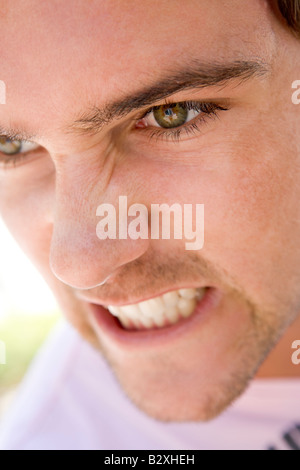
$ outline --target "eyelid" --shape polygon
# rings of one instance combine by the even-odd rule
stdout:
[[[172,128],[164,128],[160,126],[147,126],[141,129],[136,128],[136,130],[142,133],[148,133],[151,140],[154,136],[158,140],[171,140],[177,142],[181,141],[180,137],[182,133],[189,134],[201,133],[199,128],[201,124],[207,123],[208,119],[215,119],[219,117],[219,112],[226,111],[230,109],[228,100],[222,100],[222,104],[212,100],[199,101],[188,101],[187,101],[165,102],[159,105],[154,106],[148,109],[140,118],[136,120],[136,123],[144,118],[156,109],[160,107],[174,104],[178,104],[186,106],[188,110],[195,109],[199,110],[199,114],[190,121],[187,122],[180,126]]]
[[[221,99],[214,98],[208,99],[185,99],[187,100],[181,99],[175,99],[167,98],[160,103],[153,105],[141,112],[137,119],[138,120],[142,119],[150,113],[159,108],[163,106],[170,106],[176,104],[187,106],[187,109],[193,109],[197,106],[208,106],[213,105],[221,108],[225,110],[229,107],[230,103],[228,99],[221,98]]]
[[[2,134],[1,137],[5,137],[8,140],[12,142],[21,142],[21,150],[14,153],[6,153],[0,150],[0,169],[4,169],[18,166],[24,162],[31,160],[39,149],[43,149],[40,145],[34,142],[28,140],[22,139],[12,139],[7,136]]]

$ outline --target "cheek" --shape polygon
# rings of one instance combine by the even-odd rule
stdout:
[[[296,287],[300,281],[300,247],[299,243],[300,233],[300,171],[296,153],[292,155],[282,147],[276,148],[259,140],[256,144],[235,143],[234,148],[229,144],[210,153],[209,158],[203,157],[199,151],[198,162],[193,157],[193,164],[181,164],[144,161],[143,165],[134,167],[135,187],[139,187],[140,193],[146,204],[156,203],[205,204],[205,240],[204,247],[199,253],[199,258],[204,258],[228,274],[232,279],[234,286],[243,290],[253,302],[273,310],[293,298]]]
[[[298,203],[300,196],[300,173],[288,155],[279,155],[275,153],[269,158],[267,153],[259,158],[260,153],[256,152],[253,159],[243,158],[243,164],[239,157],[232,159],[228,165],[224,166],[202,185],[203,197],[205,204],[205,247],[203,254],[229,273],[238,286],[245,290],[255,302],[271,309],[293,296],[295,287],[300,281],[299,265],[300,261],[300,248],[298,243],[300,235],[300,207]]]

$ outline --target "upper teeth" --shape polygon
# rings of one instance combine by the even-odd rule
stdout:
[[[159,328],[176,323],[181,319],[191,316],[198,301],[203,298],[205,292],[205,288],[197,289],[180,289],[176,291],[169,292],[163,295],[137,304],[127,305],[122,307],[110,306],[107,307],[110,313],[117,317],[126,329],[149,329],[157,327]]]

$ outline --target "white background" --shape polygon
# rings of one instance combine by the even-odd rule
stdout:
[[[57,309],[55,301],[49,289],[37,271],[30,262],[17,245],[0,219],[0,319],[11,313],[34,314],[52,313]]]

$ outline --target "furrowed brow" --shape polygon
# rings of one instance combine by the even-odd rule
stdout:
[[[131,112],[149,106],[158,101],[167,98],[180,91],[192,89],[202,89],[210,87],[225,86],[234,80],[239,79],[238,85],[252,78],[266,75],[269,70],[268,66],[262,61],[237,61],[227,64],[205,64],[194,61],[183,69],[167,73],[166,77],[136,93],[125,97],[117,101],[105,105],[101,108],[95,106],[80,114],[71,125],[66,128],[67,132],[85,133],[89,134],[98,132],[104,126],[117,119],[123,118]]]

